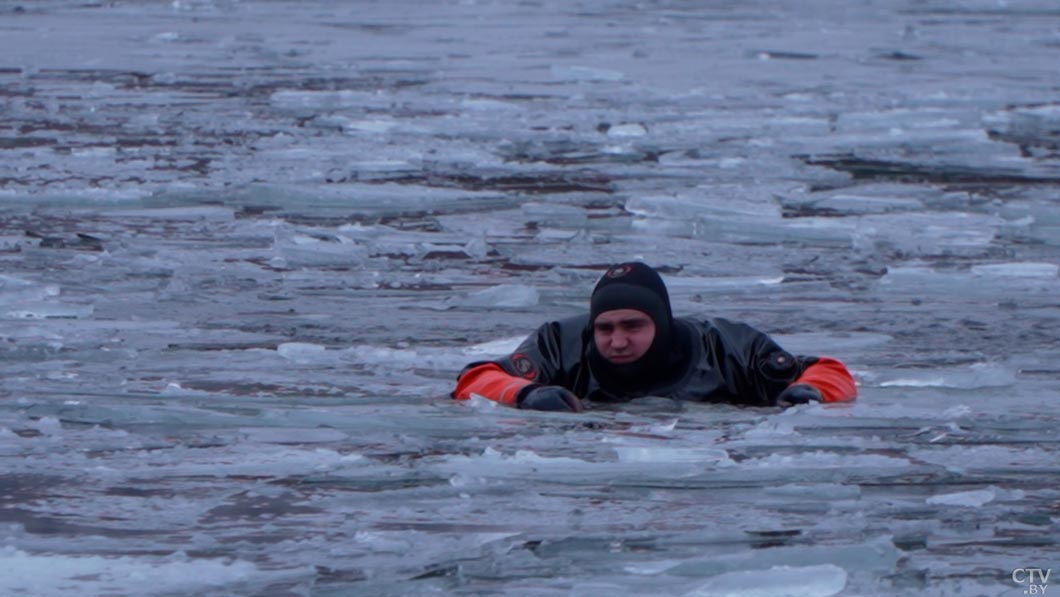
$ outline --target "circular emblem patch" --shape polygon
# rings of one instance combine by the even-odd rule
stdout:
[[[776,380],[787,380],[795,374],[798,368],[798,361],[789,353],[782,350],[772,352],[763,364],[763,372],[768,378]]]
[[[534,362],[524,354],[520,353],[515,353],[510,358],[511,364],[517,374],[526,379],[535,379],[537,376],[537,368]]]
[[[618,278],[624,276],[629,273],[632,269],[631,265],[625,264],[615,266],[608,270],[606,274],[607,278]]]

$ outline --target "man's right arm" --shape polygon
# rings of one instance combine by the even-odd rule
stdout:
[[[581,403],[565,384],[563,353],[580,354],[580,344],[576,346],[575,338],[571,333],[583,327],[583,322],[565,320],[545,324],[523,341],[511,355],[494,361],[472,363],[462,371],[452,395],[453,399],[464,400],[475,394],[511,407],[541,410],[562,410],[581,411]],[[564,330],[568,333],[565,341]]]
[[[478,395],[511,407],[534,410],[580,412],[583,410],[580,400],[570,391],[560,386],[538,384],[526,379],[509,375],[495,363],[485,363],[470,367],[460,377],[456,388],[453,393],[454,399],[467,399],[474,395]]]
[[[473,365],[463,371],[452,394],[453,398],[459,400],[469,399],[473,394],[478,395],[508,406],[516,407],[519,393],[524,389],[535,384],[531,380],[511,375],[504,371],[498,364],[490,362]]]

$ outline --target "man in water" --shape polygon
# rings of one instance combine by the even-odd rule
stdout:
[[[835,358],[792,356],[765,334],[745,324],[719,319],[705,321],[691,318],[673,318],[666,285],[655,270],[641,262],[614,265],[601,277],[590,298],[590,313],[544,324],[510,355],[494,361],[470,363],[461,373],[452,398],[469,399],[473,393],[509,406],[526,409],[579,412],[583,410],[582,398],[591,402],[622,402],[645,396],[667,397],[678,400],[758,406],[784,406],[812,402],[844,402],[856,399],[856,384],[846,367]]]

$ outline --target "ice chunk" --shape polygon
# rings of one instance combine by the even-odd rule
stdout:
[[[685,463],[731,463],[728,453],[725,449],[697,448],[683,448],[636,446],[618,446],[614,448],[620,462],[662,462]]]
[[[181,39],[180,33],[171,31],[167,31],[165,32],[161,32],[150,37],[149,40],[153,42],[174,42]]]
[[[544,456],[530,450],[517,450],[513,455],[506,455],[492,448],[486,448],[480,455],[466,456],[448,456],[441,459],[434,467],[448,474],[464,474],[469,476],[487,478],[530,478],[569,482],[593,482],[604,480],[612,482],[624,479],[663,478],[671,479],[696,473],[707,467],[726,466],[732,463],[721,452],[705,451],[704,456],[711,458],[724,458],[724,460],[704,460],[692,457],[692,452],[657,452],[654,457],[645,456],[646,452],[630,451],[631,459],[617,462],[585,460],[566,456]],[[557,416],[550,413],[540,413],[541,417]]]
[[[1012,385],[1016,382],[1015,372],[1010,368],[994,363],[977,363],[965,368],[939,368],[921,371],[896,373],[891,374],[889,378],[879,383],[880,387],[938,387],[964,389],[971,389],[995,387],[1006,387]]]
[[[790,484],[774,487],[765,487],[763,491],[766,495],[774,495],[789,498],[820,500],[833,500],[856,499],[860,498],[862,493],[860,486],[822,483],[814,484]]]
[[[564,457],[552,457],[542,456],[530,450],[517,450],[513,456],[506,457],[491,448],[487,448],[484,452],[484,456],[493,458],[510,459],[513,463],[530,464],[536,466],[575,466],[587,463],[586,461],[574,458]]]
[[[1055,465],[1055,454],[1040,448],[1000,446],[977,446],[951,445],[910,451],[910,457],[926,462],[943,465],[953,471],[997,469],[1016,467],[1039,468],[1044,469]]]
[[[310,471],[323,473],[364,465],[364,456],[354,453],[347,454],[321,447],[298,446],[277,442],[244,442],[228,448],[224,458],[199,453],[193,450],[183,452],[179,459],[162,457],[152,460],[147,460],[126,466],[120,473],[143,478],[170,475],[176,476],[189,475],[200,475],[218,478],[230,476],[300,474]]]
[[[986,297],[996,300],[1000,296],[1011,297],[1022,291],[1050,291],[1057,287],[1058,265],[1034,262],[1017,262],[1012,263],[976,265],[967,271],[950,271],[921,266],[891,267],[878,283],[889,290],[905,292],[920,296],[929,293],[955,294],[959,290],[956,296],[967,299]],[[991,278],[997,278],[996,283],[989,283]]]
[[[955,419],[968,416],[972,414],[972,409],[964,404],[945,409],[942,413],[943,418]]]
[[[730,292],[741,289],[752,289],[756,286],[778,286],[784,281],[783,273],[772,276],[726,276],[704,277],[686,277],[676,278],[673,282],[668,284],[671,295],[678,295],[683,292],[698,292],[698,293],[715,291],[724,292]]]
[[[60,287],[55,284],[41,284],[6,275],[0,275],[0,305],[17,303],[29,301],[40,301],[60,295]]]
[[[671,568],[664,571],[666,575],[694,578],[709,578],[724,574],[744,572],[752,569],[761,571],[771,567],[785,567],[802,568],[829,565],[838,566],[848,571],[875,570],[879,571],[892,570],[903,553],[895,547],[890,537],[883,536],[858,544],[848,544],[839,549],[835,546],[825,544],[778,547],[767,550],[734,552],[723,555],[705,556],[688,559]],[[683,542],[698,538],[703,539],[698,531],[679,538]],[[710,541],[716,541],[717,537],[711,537]],[[761,521],[768,523],[769,519]]]
[[[467,403],[471,407],[476,410],[483,411],[494,411],[500,406],[498,402],[489,399],[478,394],[472,393]]]
[[[62,435],[62,426],[60,421],[54,417],[42,417],[33,424],[34,427],[44,435],[51,436],[58,436]]]
[[[375,105],[382,107],[389,101],[385,95],[373,93],[348,90],[336,91],[303,91],[283,90],[274,92],[270,97],[270,103],[279,109],[295,111],[304,110],[313,113],[324,110],[332,110],[351,106],[364,107]]]
[[[523,204],[521,209],[524,216],[539,223],[556,226],[582,226],[587,220],[588,216],[585,210],[575,206],[549,203],[528,202]]]
[[[40,244],[40,239],[24,236],[26,235],[6,235],[0,234],[0,252],[20,251],[23,247],[34,247]]]
[[[123,219],[130,218],[141,218],[155,220],[184,220],[193,221],[200,220],[229,221],[234,220],[234,209],[226,207],[202,206],[189,206],[185,207],[162,207],[156,208],[112,210],[105,212],[106,216]]]
[[[855,244],[860,248],[875,250],[886,247],[911,255],[964,254],[978,254],[995,239],[997,229],[1006,223],[999,216],[946,212],[942,213],[905,213],[899,218],[893,215],[871,215],[861,216],[856,219],[856,233]]]
[[[340,352],[338,356],[344,361],[372,365],[385,368],[406,369],[410,367],[428,367],[458,369],[467,364],[468,360],[467,355],[458,350],[443,348],[422,347],[417,349],[406,349],[377,346],[363,345],[349,348]]]
[[[557,79],[567,81],[578,81],[582,80],[591,81],[620,81],[626,77],[622,72],[600,68],[589,67],[573,65],[569,66],[565,65],[554,65],[551,69],[553,76]]]
[[[327,349],[323,346],[309,343],[293,342],[280,344],[277,348],[277,353],[283,358],[299,364],[320,363],[328,360]]]
[[[367,248],[341,235],[317,234],[296,232],[290,233],[281,229],[278,233],[274,247],[277,256],[290,264],[300,266],[327,266],[331,265],[350,266],[363,261],[370,254]]]
[[[1056,131],[1060,124],[1060,106],[1052,104],[1037,106],[1020,106],[1008,108],[1004,111],[986,115],[983,119],[985,123],[997,128],[1008,134],[1021,138],[1028,139],[1040,138],[1045,139],[1049,137],[1048,131]]]
[[[673,433],[679,420],[675,418],[670,420],[658,423],[649,423],[630,426],[630,432],[635,433],[641,433],[653,435],[669,435]],[[704,434],[704,440],[708,439],[710,434]],[[720,432],[716,435],[720,436]]]
[[[277,444],[294,444],[329,443],[343,440],[347,438],[347,434],[337,429],[323,427],[311,428],[279,427],[281,428],[263,427],[261,428],[240,428],[239,432],[245,434],[248,440],[264,443]]]
[[[126,556],[117,558],[96,556],[43,555],[28,553],[9,546],[0,549],[0,592],[7,595],[28,594],[60,597],[65,596],[134,594],[207,593],[222,587],[228,590],[236,586],[312,576],[311,569],[280,571],[262,571],[250,562],[238,560],[192,559],[176,554],[167,558]]]
[[[747,190],[726,188],[698,189],[694,192],[681,193],[673,196],[665,195],[649,195],[630,198],[625,204],[626,211],[638,216],[660,218],[687,219],[715,219],[745,216],[756,219],[759,224],[780,222],[782,215],[780,207],[769,197],[742,197],[736,201],[736,195]]]
[[[767,420],[760,423],[753,428],[747,431],[744,435],[744,439],[763,440],[787,436],[795,436],[799,435],[795,430],[794,425],[789,422],[773,420]]]
[[[516,337],[506,338],[473,345],[464,349],[464,354],[470,356],[500,356],[512,353],[525,338],[525,336],[518,336]]]
[[[997,495],[994,488],[986,488],[986,489],[946,494],[936,495],[926,499],[927,504],[940,505],[975,507],[979,507],[996,499]]]
[[[893,341],[893,337],[887,334],[871,332],[841,332],[837,333],[817,332],[808,332],[795,334],[776,334],[772,337],[788,351],[797,354],[846,354],[853,351],[875,347]]]
[[[777,468],[786,469],[823,469],[846,468],[906,468],[912,466],[908,459],[874,454],[838,454],[819,450],[797,454],[775,454],[762,458],[748,460],[742,464],[749,467]]]
[[[344,123],[343,128],[348,132],[354,134],[364,133],[385,134],[398,125],[397,121],[389,119],[364,119],[366,120],[348,121]]]
[[[513,103],[494,99],[470,98],[464,98],[460,103],[463,107],[472,111],[489,112],[502,112],[507,113],[519,111],[519,106]]]
[[[677,560],[658,560],[654,561],[641,562],[630,564],[624,567],[624,570],[632,574],[652,576],[673,568],[681,563]]]
[[[610,137],[626,138],[627,137],[642,137],[647,135],[647,130],[643,125],[636,123],[629,123],[612,126],[607,131],[607,135]]]
[[[841,567],[831,564],[801,567],[775,566],[766,570],[745,570],[720,574],[686,595],[690,596],[717,597],[727,596],[738,597],[828,597],[837,594],[845,588],[847,581],[847,572]]]
[[[796,241],[833,246],[850,246],[854,237],[853,226],[833,218],[801,218],[797,220],[784,220],[779,206],[770,199],[752,198],[733,201],[728,190],[718,189],[716,195],[648,196],[630,198],[625,204],[625,210],[638,217],[633,223],[635,227],[643,229],[659,228],[658,232],[668,232],[737,243],[783,242]]]
[[[0,319],[82,319],[92,317],[95,308],[91,305],[40,303],[19,303],[0,310]]]
[[[1057,278],[1060,268],[1057,264],[1036,262],[1013,262],[1007,263],[976,265],[971,268],[972,273],[978,276],[1016,277],[1023,278]]]
[[[910,198],[873,197],[869,196],[838,194],[823,200],[817,201],[812,204],[813,208],[847,214],[858,214],[881,213],[900,211],[915,211],[924,208],[922,201]]]
[[[463,251],[469,256],[478,259],[484,259],[488,256],[490,248],[483,237],[477,237],[472,239],[463,245]]]
[[[450,298],[443,302],[444,308],[463,307],[496,308],[516,308],[529,307],[538,304],[539,296],[537,289],[531,286],[516,284],[505,284],[488,288],[460,296]]]

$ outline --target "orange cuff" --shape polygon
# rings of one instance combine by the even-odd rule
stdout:
[[[452,395],[454,399],[462,400],[469,399],[473,393],[505,405],[515,407],[518,394],[523,388],[534,383],[526,379],[509,375],[498,365],[494,363],[486,363],[467,370],[458,379],[457,386]]]
[[[835,359],[827,357],[820,357],[817,362],[807,368],[799,378],[791,384],[808,384],[819,390],[822,395],[822,401],[826,403],[839,402],[847,402],[855,400],[857,393],[856,383],[844,364]]]

